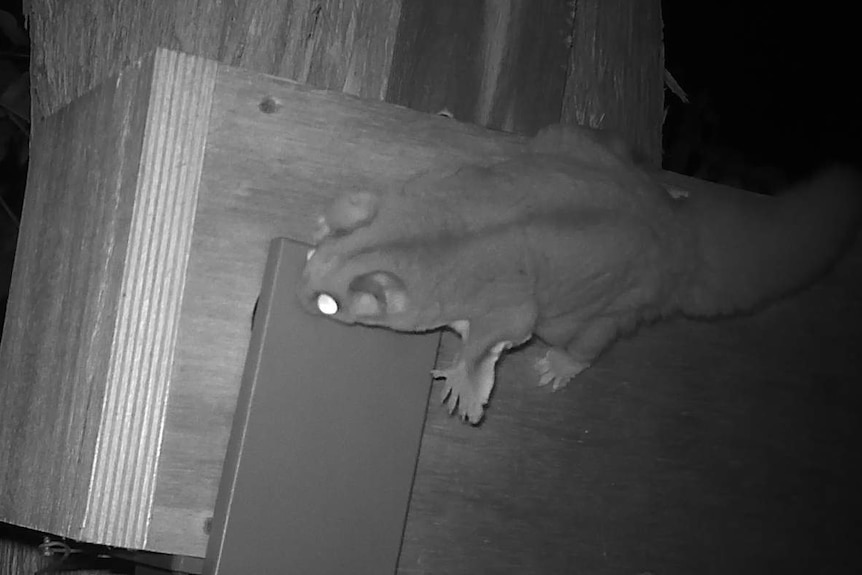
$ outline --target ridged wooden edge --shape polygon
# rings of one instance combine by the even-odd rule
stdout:
[[[154,52],[153,74],[147,122],[119,306],[85,518],[83,538],[113,545],[137,548],[145,546],[158,461],[194,221],[213,92],[218,66],[216,62],[164,50]]]

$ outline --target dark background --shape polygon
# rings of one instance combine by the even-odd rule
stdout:
[[[726,163],[744,163],[748,170],[755,166],[774,166],[791,179],[836,160],[858,164],[861,127],[859,106],[862,99],[859,86],[859,33],[852,3],[826,2],[798,4],[765,1],[715,0],[663,0],[666,66],[687,92],[692,102],[687,106],[668,93],[666,103],[669,108],[664,134],[666,168],[694,171],[691,165],[678,165],[666,154],[687,135],[682,126],[698,124],[700,139],[705,141],[693,155],[723,155]]]

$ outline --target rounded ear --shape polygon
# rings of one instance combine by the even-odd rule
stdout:
[[[317,242],[330,235],[344,235],[371,222],[377,214],[378,203],[379,199],[377,195],[370,192],[351,192],[336,199],[327,209],[325,213],[318,221],[318,230],[314,237]]]
[[[407,309],[408,303],[406,288],[402,280],[394,274],[384,271],[376,271],[358,276],[352,280],[349,286],[350,301],[349,306],[351,313],[357,317],[382,316],[403,312]]]

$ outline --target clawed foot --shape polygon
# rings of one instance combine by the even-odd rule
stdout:
[[[590,364],[585,362],[579,362],[566,353],[556,348],[550,348],[543,358],[539,359],[535,362],[534,366],[540,375],[539,386],[545,386],[552,383],[552,389],[556,391],[566,386],[571,379],[590,366]]]
[[[459,362],[449,368],[433,370],[432,375],[434,379],[446,379],[440,401],[446,403],[450,415],[457,410],[460,417],[475,425],[481,421],[484,411],[484,407],[487,403],[493,381],[490,386],[485,386],[479,381],[472,381],[464,362]]]

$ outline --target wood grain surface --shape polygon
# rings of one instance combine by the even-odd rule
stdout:
[[[250,332],[250,319],[271,237],[309,239],[322,205],[344,190],[397,187],[413,174],[499,160],[523,149],[522,138],[220,65],[210,85],[212,100],[193,215],[182,207],[190,184],[176,186],[173,227],[150,226],[151,237],[134,241],[135,211],[162,188],[143,174],[159,172],[163,154],[147,155],[147,129],[184,125],[191,131],[177,148],[159,144],[158,150],[187,153],[202,142],[199,116],[189,113],[179,125],[154,113],[158,79],[172,77],[188,97],[204,98],[207,71],[192,82],[162,55],[88,94],[36,131],[42,157],[33,172],[22,234],[2,352],[0,447],[3,451],[4,518],[82,537],[88,510],[103,505],[97,530],[109,544],[133,544],[163,552],[202,556]],[[854,439],[857,435],[862,253],[858,246],[823,283],[756,316],[713,323],[670,322],[650,328],[616,346],[566,390],[553,395],[535,388],[531,364],[540,351],[529,347],[505,358],[485,424],[475,429],[448,418],[432,396],[399,566],[400,573],[636,573],[763,572],[773,568],[839,568],[854,564],[853,530],[857,509]],[[122,396],[122,379],[108,378],[120,326],[141,327],[167,337],[170,322],[178,322],[169,382],[141,379],[150,400]],[[161,260],[165,305],[150,306],[152,291],[120,288],[141,270],[129,245],[188,251],[184,285],[179,278],[182,258]],[[131,456],[139,476],[110,479],[108,439],[129,447],[115,456]],[[155,313],[139,325],[124,311],[137,304]],[[177,158],[176,173],[194,176],[194,160]],[[114,490],[93,489],[90,479],[113,482]],[[105,402],[113,391],[126,407],[115,409]],[[171,285],[183,285],[180,301]]]
[[[408,1],[403,3],[386,100],[424,112],[437,113],[446,110],[457,119],[494,129],[531,135],[546,125],[559,122],[566,76],[566,68],[572,41],[574,3],[564,1],[536,2],[529,0],[484,1],[439,0],[434,2]]]
[[[53,531],[78,533],[85,513],[98,432],[121,296],[121,287],[147,117],[152,64],[134,67],[116,81],[80,98],[75,104],[34,127],[28,185],[0,357],[0,486],[0,517],[18,524]]]
[[[157,48],[165,48],[202,57],[229,65],[374,99],[382,99],[386,93],[393,48],[400,18],[401,0],[294,0],[257,0],[252,3],[223,0],[99,0],[84,2],[70,2],[63,0],[24,0],[24,13],[28,15],[28,27],[32,40],[32,75],[34,118],[50,114]]]
[[[110,541],[125,547],[139,548],[145,545],[153,494],[153,483],[159,462],[165,413],[173,378],[175,346],[185,292],[186,271],[194,226],[216,66],[214,62],[162,50],[155,53],[149,103],[133,211],[131,217],[120,300],[104,398],[84,528],[81,536],[87,540]]]
[[[575,5],[571,43],[560,122],[613,130],[619,133],[643,161],[657,168],[662,165],[662,129],[664,122],[664,76],[665,70],[661,7],[660,2],[630,2],[626,0],[578,0]]]

